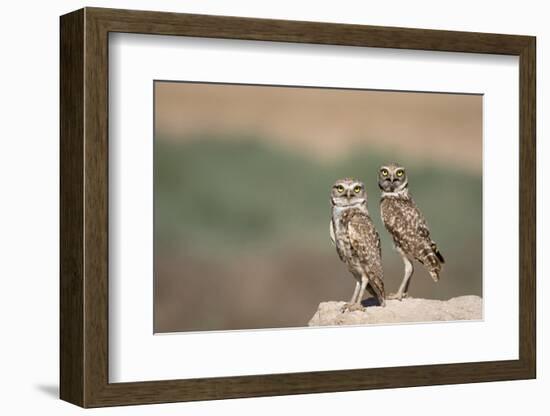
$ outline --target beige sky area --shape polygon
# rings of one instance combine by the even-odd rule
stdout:
[[[186,83],[175,82],[155,82],[155,120],[157,137],[173,140],[183,140],[197,133],[220,134],[220,138],[242,134],[260,137],[283,147],[325,159],[340,157],[360,146],[373,148],[399,155],[404,154],[478,173],[482,167],[482,95],[469,95],[311,88]]]

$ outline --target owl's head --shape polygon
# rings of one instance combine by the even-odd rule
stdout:
[[[406,171],[404,167],[398,164],[394,163],[389,164],[380,167],[378,174],[378,184],[380,189],[384,192],[399,192],[406,189],[408,185],[408,180]]]
[[[359,206],[367,203],[367,195],[365,187],[361,181],[351,178],[344,178],[336,181],[332,187],[331,192],[331,202],[333,206],[344,207]]]

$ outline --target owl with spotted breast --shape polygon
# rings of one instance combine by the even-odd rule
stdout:
[[[444,259],[437,246],[430,236],[430,230],[426,221],[409,192],[406,168],[394,163],[380,167],[378,174],[378,183],[381,193],[380,211],[384,226],[393,238],[395,247],[403,259],[405,270],[403,279],[397,293],[389,295],[388,299],[401,299],[407,296],[412,275],[414,271],[413,262],[415,260],[422,264],[435,282],[439,281],[440,274],[444,263]]]
[[[352,297],[346,308],[350,309],[361,308],[361,304],[365,291],[368,290],[377,300],[379,305],[385,306],[385,296],[383,280],[383,272],[381,258],[381,248],[379,235],[374,226],[367,208],[367,193],[364,185],[361,181],[351,178],[344,178],[336,181],[332,187],[330,199],[332,212],[330,226],[330,235],[340,260],[344,263],[355,280],[355,289]]]

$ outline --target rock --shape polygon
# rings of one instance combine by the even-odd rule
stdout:
[[[478,296],[460,296],[445,301],[415,298],[406,298],[401,301],[397,300],[386,300],[386,307],[368,306],[358,310],[342,311],[346,303],[341,301],[329,301],[320,303],[317,311],[308,323],[309,326],[365,325],[416,322],[450,321],[463,320],[482,320],[482,299]],[[373,304],[367,299],[363,304]]]

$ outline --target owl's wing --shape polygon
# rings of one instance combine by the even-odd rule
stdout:
[[[428,238],[429,238],[430,234],[430,231],[427,223],[424,216],[423,215],[418,208],[414,202],[413,200],[412,202],[412,206],[413,214],[415,217],[417,222],[417,226],[416,226],[418,234],[423,237]]]
[[[430,230],[424,217],[412,199],[395,201],[394,212],[390,221],[384,222],[388,230],[393,236],[395,243],[407,253],[415,258],[427,267],[437,280],[441,269],[441,266],[445,261],[436,244],[430,237]]]
[[[381,302],[385,298],[382,264],[381,257],[381,247],[380,238],[369,216],[361,211],[352,215],[348,224],[348,234],[351,247],[360,261],[369,279],[369,283]]]
[[[392,221],[385,221],[385,225],[388,230],[401,244],[406,243],[410,244],[415,242],[419,236],[428,240],[430,236],[430,230],[424,217],[412,199],[407,200],[402,200],[394,201],[394,208],[397,212],[391,216],[395,219]]]

